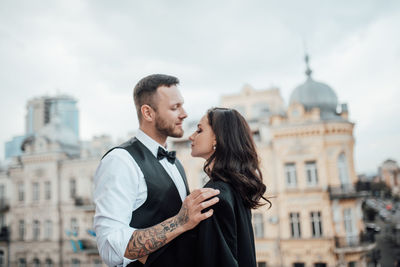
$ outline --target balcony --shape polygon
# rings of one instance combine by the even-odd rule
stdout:
[[[9,202],[10,201],[6,198],[0,198],[0,211],[1,213],[6,212],[8,211],[10,207]]]
[[[349,236],[341,237],[335,236],[335,253],[347,253],[364,252],[372,250],[376,245],[375,240],[373,235],[369,234],[360,233],[360,235]]]
[[[74,198],[74,202],[75,206],[88,211],[94,211],[95,209],[94,203],[88,198],[78,197],[80,196],[75,196]]]
[[[364,191],[356,191],[353,185],[349,184],[351,185],[330,186],[328,186],[328,190],[329,194],[331,200],[336,199],[349,199],[366,197],[369,195],[368,192]]]

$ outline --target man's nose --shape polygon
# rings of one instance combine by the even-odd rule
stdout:
[[[181,119],[184,119],[188,116],[184,108],[182,108],[180,116]]]

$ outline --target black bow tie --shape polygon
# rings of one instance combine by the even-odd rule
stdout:
[[[158,150],[157,154],[157,158],[158,160],[162,160],[163,158],[167,158],[168,161],[172,164],[176,163],[175,162],[176,156],[176,151],[174,151],[168,152],[161,147],[159,147]]]

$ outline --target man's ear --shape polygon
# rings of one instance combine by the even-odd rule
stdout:
[[[152,122],[155,118],[155,113],[153,109],[148,105],[147,106],[146,104],[141,106],[141,111],[143,120],[150,122]]]

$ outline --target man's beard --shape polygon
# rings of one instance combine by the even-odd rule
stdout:
[[[166,136],[173,137],[178,137],[176,138],[182,137],[184,132],[183,131],[182,129],[177,128],[175,124],[168,124],[166,120],[159,116],[156,117],[155,126],[156,128],[159,133]]]

